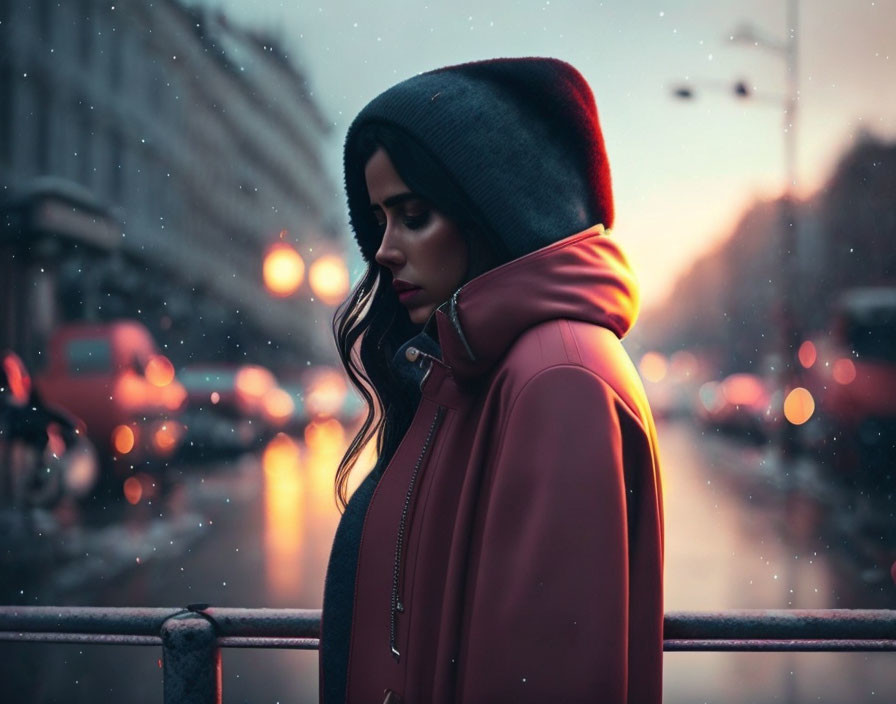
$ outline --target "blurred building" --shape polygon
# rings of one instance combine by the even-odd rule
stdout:
[[[645,312],[628,344],[643,350],[658,349],[668,353],[685,349],[699,353],[721,376],[737,372],[767,372],[766,363],[779,354],[782,262],[788,254],[782,253],[780,200],[753,203],[726,239],[695,262],[688,273],[680,277],[665,304]],[[804,338],[827,333],[835,302],[848,290],[861,287],[896,288],[896,145],[864,132],[841,157],[824,186],[808,200],[796,204],[798,245],[792,267],[794,298],[791,305]]]
[[[15,346],[33,361],[54,325],[68,319],[139,318],[162,339],[175,362],[195,358],[263,361],[277,367],[278,360],[322,361],[333,347],[329,330],[332,309],[314,299],[306,284],[288,299],[271,298],[262,284],[262,261],[266,248],[283,237],[309,262],[317,254],[341,251],[337,235],[341,197],[325,174],[319,150],[329,126],[314,101],[301,68],[271,38],[231,25],[224,16],[186,7],[176,0],[122,4],[84,0],[65,2],[0,0],[0,200],[7,206],[0,227],[0,346]]]

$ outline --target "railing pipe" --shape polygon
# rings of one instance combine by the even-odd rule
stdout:
[[[321,612],[317,610],[293,609],[254,609],[192,606],[186,609],[151,608],[0,606],[0,640],[148,645],[162,645],[162,625],[171,618],[184,614],[198,613],[214,624],[218,647],[268,647],[310,649],[317,648]],[[896,611],[890,610],[735,610],[716,612],[671,612],[666,614],[664,633],[666,650],[747,650],[770,649],[811,650],[896,650]]]
[[[162,626],[161,635],[163,650],[163,695],[165,703],[198,704],[221,704],[222,699],[221,682],[221,659],[214,622],[201,612],[180,613],[166,620]]]

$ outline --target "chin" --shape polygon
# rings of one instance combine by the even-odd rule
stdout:
[[[425,309],[421,308],[416,308],[416,309],[409,311],[409,317],[412,323],[419,325],[422,325],[426,323],[435,308],[429,308]]]

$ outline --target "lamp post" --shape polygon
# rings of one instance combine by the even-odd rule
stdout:
[[[784,95],[756,95],[743,80],[725,88],[739,98],[749,98],[783,107],[783,121],[785,168],[785,182],[780,204],[780,225],[779,284],[777,288],[778,322],[780,360],[776,372],[779,386],[785,394],[797,386],[797,352],[801,338],[795,311],[797,260],[797,216],[794,200],[797,179],[796,164],[797,111],[799,94],[798,81],[798,0],[788,0],[786,13],[787,31],[784,40],[776,40],[765,35],[750,24],[742,24],[728,37],[729,41],[744,43],[770,51],[784,60],[786,67],[786,89]],[[778,441],[783,460],[791,458],[796,451],[796,438],[795,425],[783,417]],[[695,91],[689,84],[673,87],[673,96],[679,99],[694,99]]]

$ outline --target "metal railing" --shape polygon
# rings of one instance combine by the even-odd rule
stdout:
[[[312,649],[319,648],[320,610],[219,608],[195,603],[185,608],[133,608],[0,606],[0,641],[162,646],[164,704],[217,704],[221,702],[221,647]],[[669,612],[664,619],[664,651],[896,651],[896,610],[734,610],[718,612]]]

